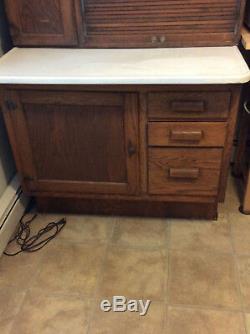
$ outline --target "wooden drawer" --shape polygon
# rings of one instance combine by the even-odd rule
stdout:
[[[227,123],[223,122],[149,122],[148,127],[148,142],[149,146],[184,146],[223,147],[225,142],[226,133],[227,127]]]
[[[228,116],[230,105],[230,92],[226,91],[222,92],[206,91],[208,92],[153,92],[148,94],[148,112],[149,118],[176,119],[226,119]]]
[[[222,156],[223,149],[212,148],[210,149],[190,148],[149,148],[149,194],[172,195],[178,195],[187,196],[191,195],[208,196],[217,196]]]

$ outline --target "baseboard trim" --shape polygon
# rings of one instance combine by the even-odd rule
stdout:
[[[1,206],[0,207],[0,257],[6,247],[11,236],[15,230],[29,202],[29,198],[25,195],[23,193],[20,186],[20,182],[18,176],[15,176],[3,194],[0,199]]]
[[[39,197],[36,199],[38,211],[43,212],[53,212],[85,214],[117,215],[122,216],[133,216],[156,217],[166,217],[202,219],[207,219],[212,220],[217,218],[217,203],[196,203],[160,202],[148,201],[118,200],[99,199],[61,198],[53,198]]]

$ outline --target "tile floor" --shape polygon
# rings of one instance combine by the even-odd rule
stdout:
[[[229,180],[226,203],[220,207],[219,221],[215,222],[166,219],[145,219],[110,217],[68,216],[68,222],[63,232],[42,251],[32,254],[23,254],[13,258],[3,256],[0,260],[0,334],[52,334],[57,333],[86,334],[111,334],[115,333],[146,334],[250,334],[250,216],[241,215],[238,211],[238,202],[233,181]],[[100,301],[105,298],[109,299],[115,295],[122,295],[134,299],[152,299],[152,304],[146,317],[141,317],[136,313],[104,313],[99,309]],[[34,232],[61,215],[44,215],[38,217],[33,226]]]

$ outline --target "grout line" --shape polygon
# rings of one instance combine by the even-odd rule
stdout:
[[[178,253],[183,254],[188,254],[196,256],[202,255],[207,256],[205,255],[224,256],[233,257],[233,252],[229,252],[217,251],[206,249],[198,249],[192,248],[194,249],[176,248],[170,248],[169,251],[170,252]]]
[[[245,329],[245,333],[247,334],[247,326],[245,317],[244,312],[244,302],[242,293],[241,289],[240,274],[239,268],[238,265],[238,259],[237,254],[235,248],[233,235],[232,228],[232,224],[230,221],[230,238],[233,251],[233,255],[234,269],[235,278],[237,287],[238,294],[241,306],[241,310],[242,310],[244,316],[243,320]]]
[[[169,256],[168,251],[163,251],[162,256],[163,254],[164,264],[164,284],[163,293],[164,297],[163,298],[163,302],[166,303],[168,299],[168,289],[169,273],[168,275],[169,269]]]
[[[219,251],[207,249],[198,249],[200,250],[193,248],[194,249],[190,248],[191,249],[185,248],[171,248],[173,247],[169,248],[169,251],[183,253],[193,253],[197,254],[198,253],[206,255],[206,254],[211,255],[209,254],[214,255],[229,256],[233,256],[233,252]]]
[[[166,313],[164,317],[164,332],[168,330],[169,320],[169,315],[168,317],[169,310],[170,294],[170,274],[171,276],[170,269],[170,259],[171,235],[171,228],[172,224],[169,220],[168,222],[167,231],[167,279],[166,286],[165,305],[165,309]]]
[[[165,302],[168,303],[169,303],[170,295],[170,252],[171,234],[171,222],[168,222],[167,231],[167,276],[166,289]]]
[[[166,303],[164,306],[164,312],[163,327],[163,333],[165,333],[168,329],[169,319],[168,312],[169,314],[168,306]]]
[[[154,251],[165,250],[166,248],[165,244],[157,246],[152,246],[140,245],[142,246],[136,245],[132,245],[124,243],[118,243],[112,242],[111,241],[110,246],[115,248],[116,247],[120,249],[125,249],[123,250],[129,249],[133,250],[150,251]]]
[[[171,304],[173,305],[168,305],[168,309],[170,307],[182,310],[185,309],[190,310],[190,309],[194,310],[213,311],[228,313],[238,314],[241,315],[245,333],[248,334],[246,323],[246,313],[245,313],[241,310],[226,309],[224,308],[213,307],[201,305],[196,306],[194,305],[187,305],[175,304]],[[169,320],[168,318],[167,322],[167,324]]]
[[[167,245],[166,245],[168,250],[170,249],[171,237],[171,224],[172,224],[168,219],[167,221],[167,235],[166,239],[167,241]]]
[[[241,315],[243,316],[243,320],[245,328],[246,334],[249,334],[247,326],[246,313],[245,312]]]
[[[27,298],[28,289],[27,289],[23,291],[24,295],[21,303],[20,304],[18,309],[16,313],[15,314],[14,316],[13,314],[13,319],[11,324],[9,333],[11,334],[11,333],[15,334],[14,329],[14,324],[16,323],[17,319],[17,318],[21,312],[22,309],[25,302],[26,296]]]
[[[104,255],[100,267],[98,274],[98,277],[95,290],[93,293],[94,297],[92,302],[92,306],[89,313],[89,317],[87,327],[86,334],[89,334],[91,329],[91,325],[95,317],[96,301],[99,301],[98,294],[103,277],[105,266],[107,258],[108,252],[110,246],[111,240],[112,240],[116,224],[117,224],[117,219],[115,219],[113,223],[113,225],[110,232],[109,238],[107,238],[107,243],[105,247]]]
[[[240,309],[235,308],[231,308],[224,306],[205,305],[203,304],[198,305],[186,304],[179,304],[171,303],[167,305],[169,306],[167,307],[178,308],[189,309],[204,310],[219,311],[223,312],[236,313],[245,314],[243,313],[245,312]]]
[[[114,220],[112,228],[110,232],[110,236],[108,240],[109,240],[109,244],[112,244],[113,242],[114,237],[116,228],[117,227],[119,218],[117,216]]]

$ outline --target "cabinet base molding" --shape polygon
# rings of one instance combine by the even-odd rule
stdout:
[[[126,216],[162,217],[180,218],[199,219],[207,219],[212,220],[217,219],[217,203],[188,203],[149,201],[116,200],[104,199],[99,200],[97,199],[63,198],[37,197],[37,207],[39,212],[57,212],[81,214],[113,215]]]

